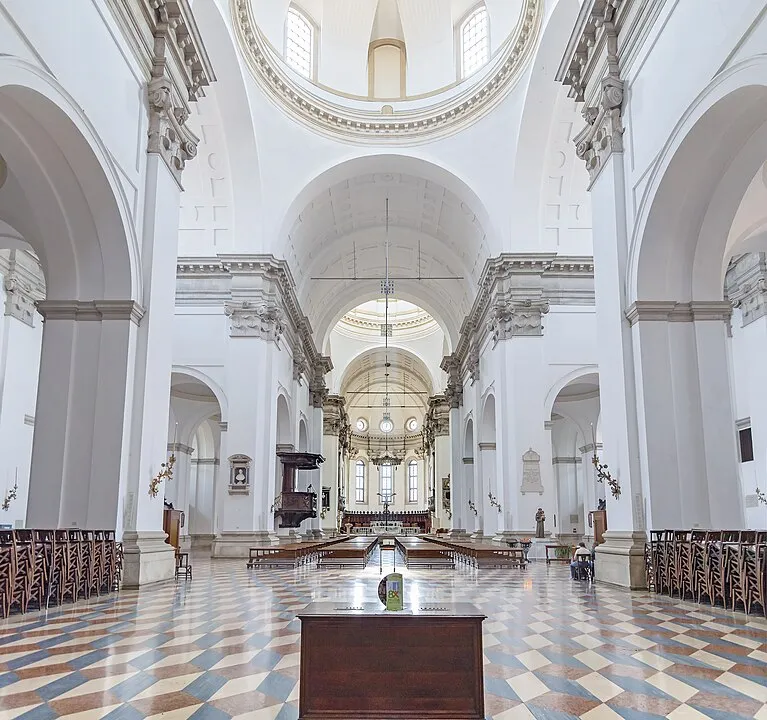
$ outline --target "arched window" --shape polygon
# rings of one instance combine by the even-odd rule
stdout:
[[[489,15],[486,7],[484,2],[471,12],[460,25],[459,29],[460,65],[460,79],[467,78],[487,63],[490,57]]]
[[[408,503],[418,503],[418,464],[416,460],[411,460],[408,464]]]
[[[393,493],[393,469],[392,465],[387,463],[380,466],[379,470],[380,474],[380,486],[381,502],[391,502]]]
[[[381,99],[398,99],[406,96],[406,51],[404,42],[392,39],[373,41],[369,47],[368,61],[369,81],[369,97]]]
[[[308,17],[295,6],[291,6],[288,11],[285,32],[285,60],[289,66],[308,79],[314,79],[315,73],[315,52],[316,38],[315,27]]]
[[[365,463],[361,460],[357,460],[355,467],[355,501],[358,503],[365,503]]]

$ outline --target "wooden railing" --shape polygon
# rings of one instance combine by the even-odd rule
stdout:
[[[657,530],[650,532],[650,539],[645,552],[647,584],[652,591],[672,596],[749,612],[758,611],[767,617],[767,531]]]
[[[64,529],[58,530],[0,530],[0,613],[4,618],[15,611],[23,613],[31,609],[40,609],[53,603],[60,604],[110,592],[119,588],[123,561],[122,543],[116,542],[114,531]]]

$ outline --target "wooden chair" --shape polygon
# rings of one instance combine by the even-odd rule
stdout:
[[[188,580],[192,580],[192,566],[189,562],[189,554],[185,552],[177,552],[176,555],[175,578],[177,579],[181,574]]]
[[[15,550],[11,539],[8,534],[8,531],[0,531],[0,610],[4,618],[9,616],[13,602],[13,595],[16,579]]]
[[[763,558],[766,533],[760,532],[756,533],[744,533],[739,549],[739,587],[733,593],[743,605],[746,613],[750,613],[754,604],[759,605],[764,614],[764,573]]]

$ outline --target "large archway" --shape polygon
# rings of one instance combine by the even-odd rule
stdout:
[[[743,527],[743,499],[738,477],[735,426],[729,379],[727,340],[730,304],[723,296],[724,276],[739,233],[733,232],[746,192],[767,159],[767,61],[762,57],[737,65],[720,75],[688,110],[667,145],[649,181],[631,245],[628,283],[629,319],[632,324],[637,392],[640,464],[650,527],[685,527]]]
[[[34,250],[40,260],[46,279],[46,300],[37,307],[45,318],[26,523],[28,527],[117,527],[120,489],[127,462],[124,424],[131,414],[127,411],[132,333],[141,316],[141,280],[137,242],[125,198],[108,154],[82,112],[49,75],[17,58],[0,57],[0,144],[8,174],[0,190],[0,219],[12,227]]]

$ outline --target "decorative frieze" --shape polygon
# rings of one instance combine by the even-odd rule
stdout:
[[[345,398],[340,395],[326,395],[323,407],[323,435],[340,436],[341,432],[345,425],[348,425],[348,418],[345,409]]]
[[[519,302],[511,302],[501,299],[493,305],[490,313],[489,328],[495,343],[515,337],[527,336],[532,337],[539,337],[543,335],[543,329],[542,316],[549,312],[549,302],[544,300],[526,300]]]
[[[128,320],[138,325],[143,317],[144,311],[140,305],[133,300],[65,301],[44,300],[37,303],[37,310],[45,320],[105,321],[112,320]]]

